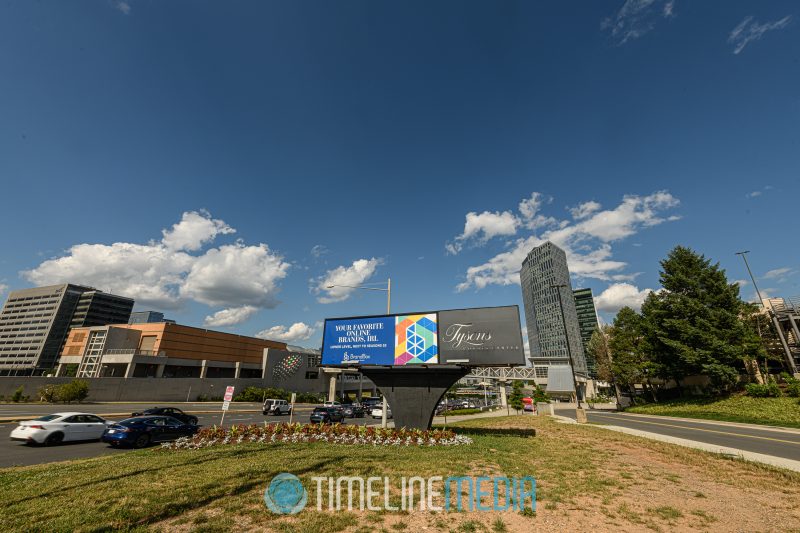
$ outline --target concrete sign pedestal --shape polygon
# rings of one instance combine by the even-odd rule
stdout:
[[[361,366],[361,372],[377,386],[387,401],[392,412],[395,427],[402,428],[430,429],[437,404],[451,386],[471,371],[468,367],[437,365],[434,369],[419,365],[391,367],[385,366]]]

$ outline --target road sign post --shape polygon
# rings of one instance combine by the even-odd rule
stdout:
[[[234,386],[227,386],[222,407],[222,415],[220,423],[221,427],[223,424],[225,415],[233,398]]]
[[[293,392],[291,396],[290,404],[291,402],[290,410],[290,417],[289,424],[293,423],[292,422],[293,417],[294,407],[296,400],[296,393]]]

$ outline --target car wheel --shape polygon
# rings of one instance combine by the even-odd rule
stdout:
[[[47,436],[44,442],[45,446],[51,446],[60,444],[63,440],[64,436],[62,432],[56,432]]]
[[[196,417],[191,417],[189,420],[189,424],[193,425],[197,425],[198,423],[198,418]]]
[[[119,443],[115,441],[112,441],[108,444],[113,448],[117,448],[119,445]]]
[[[141,434],[143,435],[138,436],[134,442],[134,447],[138,448],[142,448],[147,446],[150,442],[150,436],[146,434]]]

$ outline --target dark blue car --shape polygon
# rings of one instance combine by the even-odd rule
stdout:
[[[123,420],[107,427],[100,440],[114,446],[129,445],[140,449],[153,443],[175,440],[180,437],[193,435],[200,429],[197,425],[184,423],[174,418],[166,416],[142,416]]]

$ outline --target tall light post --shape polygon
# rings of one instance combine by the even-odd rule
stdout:
[[[391,278],[388,278],[386,288],[376,287],[354,286],[339,284],[335,284],[326,286],[327,289],[330,289],[338,287],[365,290],[379,291],[387,293],[387,314],[391,313],[390,312],[391,296]]]
[[[734,254],[741,256],[745,264],[747,270],[757,294],[760,306],[764,306],[760,291],[757,286],[756,281],[750,268],[746,256],[749,252],[749,250],[744,250],[746,251],[737,252]]]
[[[364,290],[381,291],[387,293],[387,308],[386,313],[390,315],[391,295],[391,278],[388,278],[386,288],[376,287],[354,286],[339,284],[328,285],[326,288],[330,289],[340,287]],[[387,424],[387,409],[388,407],[385,395],[383,395],[381,425],[382,428],[386,428]]]
[[[576,395],[577,405],[577,409],[582,409],[581,402],[580,393],[575,372],[575,367],[569,343],[569,339],[565,316],[561,294],[561,289],[568,286],[565,284],[552,284],[551,287],[557,289],[558,299],[564,330],[566,347],[571,368],[572,371],[573,383]]]

